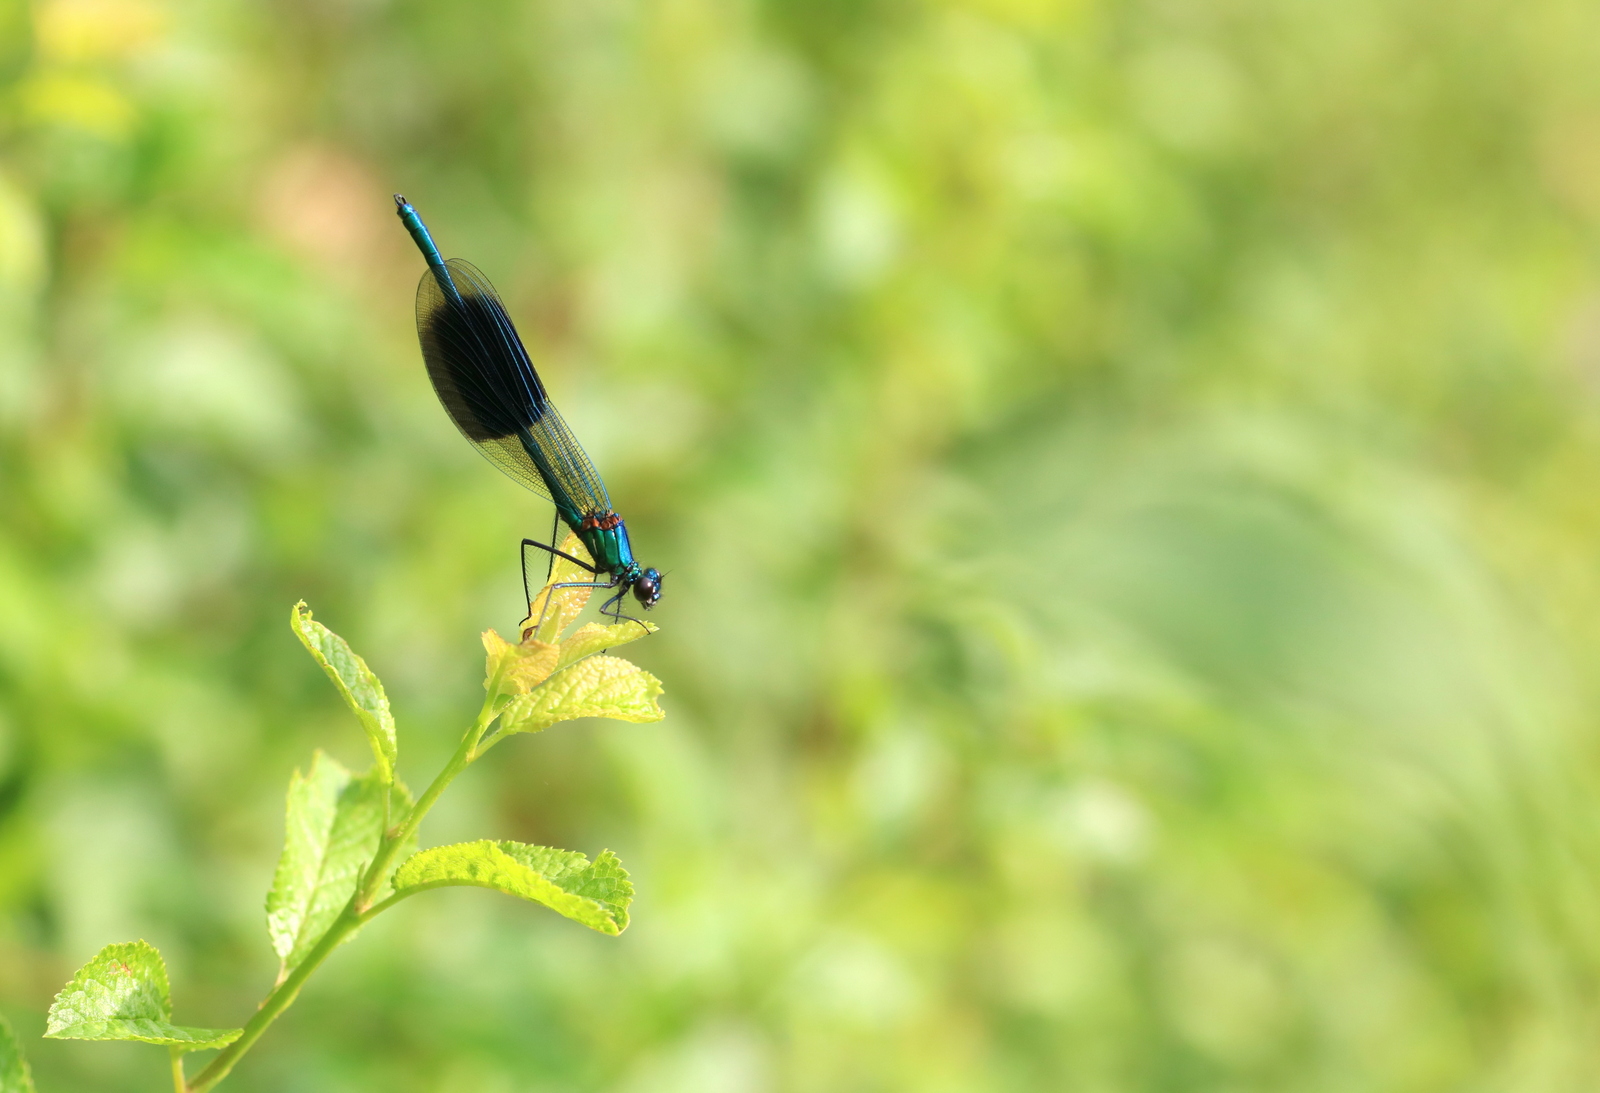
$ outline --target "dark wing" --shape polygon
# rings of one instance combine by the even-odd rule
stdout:
[[[483,274],[467,262],[453,259],[445,263],[456,292],[450,293],[430,270],[423,275],[417,294],[417,326],[427,370],[440,401],[462,434],[489,460],[519,483],[551,499],[570,522],[592,511],[611,512],[609,499],[600,477],[553,406],[495,290]]]

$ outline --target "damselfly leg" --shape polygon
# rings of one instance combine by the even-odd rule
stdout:
[[[547,568],[547,578],[552,573],[555,559],[559,557],[568,561],[591,573],[599,575],[599,570],[571,554],[535,540],[524,538],[521,544],[521,565],[525,596],[525,602],[532,606],[535,596],[529,580],[527,550],[532,546],[549,554],[549,564]],[[582,582],[566,582],[548,586],[552,593],[557,589],[577,587],[596,588],[612,588],[617,582],[613,579],[606,581]],[[529,632],[538,632],[548,615],[551,597],[547,596],[539,619]]]
[[[559,531],[560,527],[560,512],[552,512],[552,529],[549,538],[551,543],[556,543],[560,541]],[[551,553],[548,557],[547,572],[547,582],[553,574],[555,555]]]
[[[559,557],[572,562],[588,572],[598,574],[599,570],[571,554],[537,541],[524,538],[521,543],[522,551],[521,560],[522,576],[525,593],[525,602],[532,603],[533,593],[528,574],[527,549],[533,547],[546,552],[549,556],[549,563],[547,567],[547,579],[553,570],[554,560]],[[612,584],[604,584],[597,587],[612,587]]]
[[[624,584],[618,592],[603,603],[599,610],[601,615],[612,619],[618,622],[627,621],[639,624],[647,635],[651,632],[649,627],[644,621],[632,616],[623,614],[620,610],[620,605],[624,600],[629,590],[629,586]]]
[[[550,568],[546,572],[553,572],[554,558],[559,557],[573,563],[588,572],[600,575],[601,571],[571,554],[531,539],[523,539],[522,544],[522,569],[525,598],[531,607],[535,595],[528,578],[527,551],[530,547],[545,551],[550,557]],[[620,606],[630,587],[624,583],[617,593],[604,602],[600,609],[600,614],[617,622],[628,621],[638,623],[646,633],[650,632],[648,625],[641,620],[620,612]],[[553,592],[558,589],[577,588],[612,589],[619,587],[620,579],[614,577],[608,580],[587,582],[564,582],[546,586]],[[548,614],[550,604],[548,597],[537,624],[531,628],[532,633],[541,628]]]
[[[548,590],[552,595],[546,596],[538,621],[523,629],[524,639],[529,635],[538,633],[548,616],[554,593],[558,590],[574,588],[607,589],[614,587],[616,582],[612,581],[578,582],[564,582],[546,586],[541,592]],[[533,604],[530,598],[530,610]]]

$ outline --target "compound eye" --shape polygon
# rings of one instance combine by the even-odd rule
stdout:
[[[633,593],[644,608],[648,609],[653,607],[660,597],[661,576],[658,571],[653,569],[648,569],[637,578],[633,585]]]

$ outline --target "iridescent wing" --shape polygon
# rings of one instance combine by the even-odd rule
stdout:
[[[564,519],[575,528],[590,511],[611,512],[609,497],[597,472],[552,404],[495,290],[484,275],[468,262],[453,259],[445,263],[455,291],[451,293],[431,270],[424,274],[417,292],[417,327],[428,374],[440,401],[462,434],[490,461],[519,483],[551,499]]]

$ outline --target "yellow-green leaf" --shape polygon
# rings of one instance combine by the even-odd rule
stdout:
[[[665,715],[656,700],[663,691],[658,680],[629,661],[609,656],[591,656],[557,672],[538,688],[513,700],[501,714],[501,733],[537,732],[559,722],[585,717],[599,717],[632,722],[650,722],[662,719]]]
[[[643,620],[608,625],[590,623],[581,627],[559,645],[559,651],[555,667],[564,667],[592,654],[634,641],[656,631],[657,627]]]
[[[601,933],[616,935],[626,928],[633,889],[626,870],[608,849],[592,863],[581,853],[519,843],[484,840],[429,849],[416,854],[401,865],[394,877],[395,892],[401,896],[442,886],[474,886],[487,888],[542,904]]]
[[[533,598],[529,606],[529,616],[521,623],[524,637],[551,644],[556,643],[560,633],[576,619],[588,602],[593,589],[589,587],[556,588],[559,584],[575,582],[592,582],[597,579],[593,573],[555,555],[548,582]],[[588,551],[575,534],[569,532],[559,549],[586,561],[592,560]]]
[[[76,973],[72,981],[57,995],[48,1013],[47,1038],[98,1040],[134,1040],[177,1048],[184,1052],[224,1046],[241,1036],[242,1029],[212,1029],[177,1026],[171,1023],[170,987],[164,961],[153,947],[142,941],[106,946]]]
[[[312,614],[302,600],[292,610],[291,626],[307,649],[333,682],[364,728],[384,781],[392,783],[397,759],[397,745],[395,725],[385,692],[378,678],[341,637],[313,619]]]
[[[499,694],[525,694],[541,683],[558,667],[560,647],[531,638],[518,644],[507,643],[494,629],[481,634],[486,653],[486,669],[485,688],[495,687]]]

